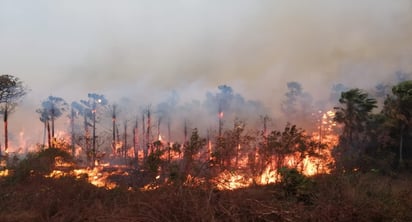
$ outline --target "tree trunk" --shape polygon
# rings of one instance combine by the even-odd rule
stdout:
[[[7,155],[8,149],[8,109],[6,105],[4,112],[4,133],[5,145],[4,143],[5,148],[5,152]]]
[[[404,128],[405,127],[401,126],[400,137],[399,153],[399,166],[402,167],[403,163],[403,146],[404,132]]]
[[[145,125],[145,113],[143,113],[142,118],[142,141],[143,155],[144,161],[145,161],[148,155],[147,147],[145,139],[146,126]]]
[[[52,144],[51,143],[51,137],[50,128],[50,124],[48,120],[47,121],[47,125],[48,139],[48,146],[50,149]]]
[[[93,130],[92,134],[93,132],[92,139],[92,158],[93,164],[92,162],[93,166],[94,166],[96,158],[96,114],[96,110],[94,110],[93,115],[93,127],[92,132]]]
[[[126,161],[127,157],[127,121],[125,121],[124,124],[124,144],[123,148],[124,146],[123,152],[124,158]]]
[[[113,106],[112,119],[112,149],[113,155],[116,155],[116,136],[115,138],[116,130],[116,106]]]
[[[148,148],[149,151],[149,148],[152,154],[153,152],[153,146],[151,146],[150,139],[151,123],[151,116],[150,109],[148,109],[147,114],[147,125],[146,140]]]
[[[54,108],[52,108],[51,117],[51,136],[54,142],[55,137],[54,128],[55,124],[54,123],[55,113]]]
[[[138,165],[139,162],[138,151],[138,142],[139,144],[138,137],[138,119],[136,118],[135,126],[133,130],[133,142],[134,154]]]
[[[75,112],[73,108],[71,110],[70,122],[71,126],[71,141],[72,155],[74,158],[75,154],[75,133],[74,124]]]
[[[89,165],[90,163],[90,142],[89,129],[88,125],[87,118],[86,114],[84,114],[84,121],[85,137],[84,135],[85,139],[85,143],[86,155],[88,163]]]

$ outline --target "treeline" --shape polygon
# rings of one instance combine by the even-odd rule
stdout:
[[[43,124],[44,139],[39,148],[58,147],[66,150],[78,158],[85,160],[88,165],[92,165],[104,159],[112,161],[116,160],[135,166],[145,166],[154,171],[165,169],[172,175],[174,170],[183,175],[198,175],[208,173],[210,165],[219,170],[245,170],[248,175],[259,176],[267,169],[278,170],[285,166],[297,168],[302,171],[307,167],[306,159],[316,159],[316,170],[320,173],[325,172],[325,165],[335,164],[331,168],[341,171],[364,170],[380,170],[384,171],[400,168],[409,168],[411,159],[411,127],[412,82],[402,78],[396,85],[379,84],[373,93],[358,89],[352,89],[340,84],[334,85],[329,98],[322,102],[317,101],[297,82],[287,82],[287,92],[280,108],[287,123],[281,123],[269,115],[270,111],[259,101],[247,100],[227,85],[220,85],[217,92],[207,92],[204,102],[196,101],[180,104],[178,93],[172,93],[169,98],[155,106],[148,105],[136,108],[127,98],[117,103],[109,102],[103,94],[89,93],[85,99],[68,103],[62,97],[50,96],[43,101],[37,111],[40,120]],[[5,125],[5,152],[7,155],[7,117],[28,90],[19,78],[9,75],[2,75],[0,79],[0,103]],[[334,120],[342,126],[335,129],[322,129],[323,119],[329,104],[337,103],[334,109]],[[69,138],[59,138],[56,134],[55,124],[57,119],[66,115],[70,121]],[[326,140],[327,134],[340,133],[338,144],[333,149],[333,160],[323,151],[333,144]],[[376,110],[379,100],[383,101],[380,110]],[[305,126],[305,130],[298,126]]]

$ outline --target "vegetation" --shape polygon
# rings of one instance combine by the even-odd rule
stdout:
[[[28,154],[19,161],[17,157],[5,156],[9,176],[0,176],[0,221],[230,221],[412,221],[412,195],[409,191],[412,184],[411,166],[412,156],[410,148],[412,144],[412,81],[405,80],[394,85],[382,101],[382,107],[378,107],[378,100],[365,90],[348,88],[338,84],[333,90],[333,98],[340,90],[340,96],[332,114],[322,110],[314,114],[313,98],[296,82],[290,82],[282,108],[288,119],[309,124],[308,131],[288,121],[282,130],[268,127],[269,117],[264,114],[262,126],[248,122],[242,118],[246,108],[249,114],[262,109],[258,103],[247,101],[227,85],[219,86],[216,94],[208,93],[204,104],[194,103],[190,106],[178,107],[175,95],[173,101],[162,103],[157,110],[144,109],[140,126],[138,115],[131,115],[135,123],[132,133],[128,133],[128,119],[124,117],[124,132],[120,135],[118,124],[120,116],[115,106],[104,109],[108,102],[103,95],[90,93],[87,100],[71,103],[71,143],[54,137],[54,121],[69,109],[67,104],[61,97],[47,97],[38,112],[48,131],[49,139],[48,147]],[[193,120],[187,114],[194,109],[206,115],[215,114],[217,129],[208,129],[205,137],[197,127],[189,128],[203,116]],[[178,109],[184,110],[183,141],[172,141],[171,123]],[[97,125],[104,117],[104,110],[112,119],[112,126],[104,128]],[[166,118],[168,139],[162,139],[162,118]],[[103,188],[89,184],[104,174]],[[103,166],[100,162],[119,163],[123,166]],[[86,171],[80,174],[72,173],[76,167]],[[80,127],[76,127],[78,115],[82,117]],[[336,142],[328,136],[340,135]],[[228,127],[229,116],[233,121],[233,127]],[[105,183],[115,183],[116,187],[110,187]],[[387,91],[379,85],[379,92]],[[128,146],[128,141],[133,141],[133,146]],[[230,184],[222,188],[221,183]],[[51,134],[49,120],[52,125]],[[79,151],[77,155],[75,145]]]
[[[10,75],[0,75],[0,112],[3,116],[4,126],[4,141],[5,151],[7,154],[8,146],[8,118],[10,114],[21,100],[22,97],[26,94],[28,89],[24,86],[23,82],[17,77]],[[1,156],[1,149],[0,154]]]

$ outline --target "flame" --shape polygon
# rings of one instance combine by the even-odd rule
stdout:
[[[103,187],[107,189],[112,189],[117,187],[117,184],[108,180],[108,178],[111,174],[108,172],[103,172],[102,169],[103,168],[95,167],[91,169],[86,168],[84,169],[74,169],[67,172],[63,170],[54,170],[49,174],[44,176],[47,178],[59,178],[65,176],[73,176],[77,179],[81,179],[86,178],[88,182],[97,187]]]
[[[221,120],[224,116],[224,112],[222,111],[218,113],[219,120],[220,118]]]
[[[7,169],[3,169],[5,170],[0,170],[0,177],[5,177],[9,176],[9,170]]]
[[[297,168],[303,175],[310,176],[322,173],[330,173],[331,169],[328,167],[334,160],[331,154],[331,150],[338,142],[338,136],[335,132],[336,123],[333,121],[334,111],[328,111],[324,112],[320,111],[317,120],[318,126],[317,131],[311,134],[312,140],[326,145],[327,149],[320,149],[316,151],[322,158],[309,157],[309,156],[302,157],[299,153],[292,154],[285,157],[280,165]],[[240,143],[236,145],[237,156],[233,158],[231,163],[235,171],[223,171],[214,178],[212,180],[218,189],[225,190],[230,190],[247,187],[253,184],[260,184],[264,185],[278,182],[281,179],[277,171],[275,157],[271,162],[273,163],[263,167],[260,175],[250,173],[248,162],[248,158],[241,151],[248,148]],[[93,168],[83,168],[73,169],[75,166],[71,163],[67,163],[56,157],[55,164],[57,169],[53,171],[45,177],[52,178],[57,178],[65,176],[73,176],[79,179],[85,179],[90,183],[98,187],[103,187],[107,189],[113,189],[119,185],[109,180],[111,175],[121,175],[128,176],[124,169],[127,165],[111,166],[107,163],[95,163]],[[166,149],[161,158],[165,161],[169,160],[178,162],[183,156],[176,151],[170,150],[170,157],[167,149],[174,144],[163,141],[162,135],[159,134],[158,139],[164,145],[159,149]],[[213,142],[209,139],[205,149],[197,153],[195,158],[202,161],[208,161],[212,160]],[[186,179],[184,184],[187,186],[194,186],[205,183],[206,179],[189,175]],[[160,181],[164,182],[168,179],[160,180],[160,175],[151,182],[141,188],[141,190],[151,190],[159,188],[161,185]],[[60,141],[70,142],[71,137],[67,132],[58,130],[55,135],[59,140],[55,139],[56,145]],[[19,134],[19,146],[26,150],[28,149],[24,131]],[[126,147],[126,155],[130,158],[136,158],[134,147]],[[122,140],[115,144],[116,153],[119,153],[124,147]],[[80,157],[81,153],[85,150],[78,146],[76,148],[76,157]],[[0,171],[0,177],[8,176],[10,172],[6,169]],[[139,164],[144,159],[141,147],[138,153]],[[255,161],[260,159],[258,152],[253,153]],[[116,168],[119,170],[112,172],[108,172],[107,167]],[[224,113],[219,111],[218,115],[219,119],[223,119]]]
[[[252,178],[247,178],[247,176],[239,174],[235,172],[223,171],[218,177],[216,187],[217,185],[217,189],[222,190],[231,190],[248,187],[252,184],[253,181]]]

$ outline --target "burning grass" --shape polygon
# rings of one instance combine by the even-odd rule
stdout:
[[[310,200],[304,201],[298,198],[295,192],[289,192],[287,188],[288,184],[272,184],[264,186],[255,186],[234,190],[219,190],[202,186],[195,187],[168,185],[151,191],[130,190],[120,187],[110,190],[93,186],[84,179],[77,179],[71,176],[65,176],[57,178],[35,177],[30,177],[25,182],[11,183],[4,178],[0,178],[0,215],[1,221],[148,221],[412,221],[412,195],[410,191],[412,175],[387,176],[374,173],[354,173],[345,175],[324,175],[311,178],[311,186],[305,188]]]

